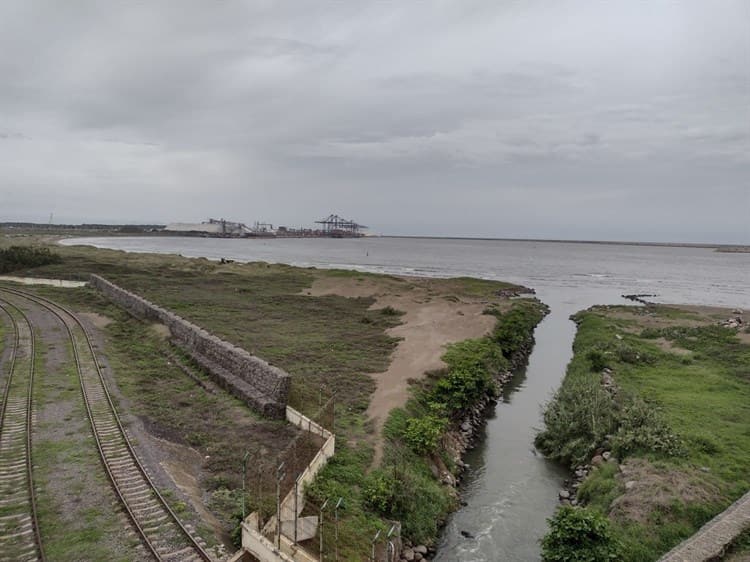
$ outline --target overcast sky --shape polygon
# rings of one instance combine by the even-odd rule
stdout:
[[[298,2],[229,0],[114,2],[3,0],[0,4],[0,220],[75,222],[147,222],[198,221],[210,217],[301,226],[334,212],[370,225],[376,233],[396,234],[750,243],[750,1],[536,1],[476,0]]]

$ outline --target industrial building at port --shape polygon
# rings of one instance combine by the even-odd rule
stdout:
[[[163,232],[174,235],[210,237],[326,237],[339,238],[362,237],[367,227],[350,220],[345,219],[332,213],[326,218],[314,222],[319,227],[313,228],[292,228],[284,226],[275,227],[269,223],[256,222],[251,226],[242,223],[210,218],[206,221],[199,223],[171,223],[164,228]]]

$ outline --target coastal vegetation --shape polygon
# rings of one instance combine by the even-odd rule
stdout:
[[[750,434],[746,431],[750,398],[750,342],[742,331],[721,325],[729,313],[723,310],[649,305],[645,307],[596,307],[573,316],[579,328],[574,344],[574,354],[561,387],[544,410],[545,428],[537,435],[536,444],[546,455],[578,470],[592,467],[578,489],[577,502],[587,505],[587,511],[607,517],[612,526],[611,542],[623,545],[621,560],[651,561],[688,536],[750,488]],[[558,531],[556,518],[544,543],[546,560],[557,560],[553,537]]]
[[[61,263],[62,260],[60,255],[46,247],[40,247],[21,245],[14,245],[6,248],[0,248],[0,273],[7,273],[28,268],[33,268],[45,265]]]
[[[337,453],[307,492],[311,514],[328,499],[343,497],[338,526],[338,553],[344,560],[367,552],[375,530],[387,531],[394,520],[401,521],[401,537],[417,544],[434,542],[441,522],[456,505],[455,476],[460,469],[449,438],[468,409],[497,395],[496,375],[520,364],[531,349],[533,329],[547,311],[536,299],[507,299],[519,288],[508,284],[467,278],[419,280],[344,271],[324,271],[258,263],[220,263],[171,255],[134,254],[80,247],[56,247],[62,261],[18,270],[17,274],[82,280],[96,272],[292,373],[290,404],[307,415],[316,416],[323,399],[335,390]],[[181,468],[196,462],[200,481],[189,499],[195,504],[207,498],[206,506],[215,518],[204,524],[204,535],[235,530],[242,506],[242,458],[247,451],[260,456],[265,472],[272,475],[279,450],[294,438],[287,425],[263,420],[222,391],[206,392],[211,382],[168,344],[163,333],[151,325],[132,318],[91,289],[32,289],[80,312],[92,314],[92,322],[98,322],[109,367],[106,371],[119,388],[114,397],[122,410],[133,414],[151,436],[178,453]],[[400,340],[388,332],[403,322],[404,313],[398,307],[377,305],[375,296],[311,295],[310,287],[321,278],[375,285],[389,294],[401,295],[419,291],[423,302],[444,302],[457,306],[466,299],[482,304],[495,326],[487,336],[447,345],[443,358],[445,366],[413,382],[407,404],[393,411],[384,428],[385,442],[382,459],[374,464],[377,436],[365,413],[375,386],[371,374],[385,371]],[[265,490],[260,495],[249,477],[245,500],[246,509],[272,514],[274,506]],[[186,496],[167,494],[176,510],[184,512]],[[334,536],[333,523],[328,516],[324,525],[327,536]]]
[[[381,465],[370,470],[371,456],[364,447],[354,452],[347,443],[321,473],[309,492],[318,503],[333,495],[350,498],[346,508],[356,514],[359,527],[375,531],[382,520],[400,520],[402,536],[415,543],[433,544],[443,520],[457,504],[456,492],[452,485],[459,470],[449,436],[463,421],[467,409],[498,396],[497,375],[523,364],[533,343],[533,330],[546,313],[546,307],[534,299],[518,299],[504,314],[494,309],[487,312],[497,317],[495,327],[486,337],[450,344],[442,358],[446,367],[413,384],[411,397],[404,407],[394,409],[390,414],[384,428],[386,443],[384,456]],[[352,536],[359,538],[355,530],[351,530]]]

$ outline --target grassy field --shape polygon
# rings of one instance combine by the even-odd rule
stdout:
[[[547,455],[573,466],[586,463],[597,452],[609,449],[621,464],[608,463],[593,471],[579,491],[579,497],[593,509],[608,516],[625,548],[625,560],[651,561],[689,535],[750,488],[750,343],[743,333],[717,325],[731,313],[709,309],[652,306],[646,307],[596,307],[577,315],[578,331],[574,345],[574,356],[561,389],[545,411],[546,427],[536,442]],[[602,387],[602,370],[609,369],[617,389],[614,395]]]
[[[327,498],[346,497],[340,524],[340,556],[354,558],[369,550],[369,540],[376,529],[387,530],[389,519],[405,519],[404,536],[429,542],[437,531],[438,522],[454,504],[453,494],[437,482],[432,467],[438,451],[416,450],[392,431],[383,468],[369,474],[373,451],[364,413],[375,385],[369,374],[386,370],[398,341],[385,331],[401,323],[401,311],[386,308],[371,310],[373,297],[313,296],[306,293],[316,279],[344,277],[381,283],[390,291],[408,293],[416,282],[433,299],[481,299],[502,328],[507,299],[502,293],[510,284],[465,278],[419,281],[347,271],[327,271],[261,263],[229,264],[171,256],[126,253],[79,247],[56,247],[63,261],[13,273],[81,280],[96,272],[288,371],[292,376],[291,405],[309,414],[317,410],[322,386],[325,394],[336,391],[337,454],[311,490],[310,510]],[[202,487],[213,499],[209,505],[228,530],[240,508],[240,461],[245,450],[266,451],[270,468],[272,452],[291,438],[282,424],[261,420],[225,393],[208,394],[166,358],[169,346],[151,326],[131,318],[90,289],[34,289],[80,312],[93,312],[112,321],[103,329],[107,357],[122,393],[121,407],[137,415],[154,435],[193,447],[206,457]],[[486,384],[489,370],[506,366],[501,353],[514,350],[513,328],[462,348],[483,357],[482,371],[451,369],[435,374],[416,389],[417,403],[444,378],[452,380],[442,391],[464,393],[464,382],[473,388],[467,395],[469,402],[493,390]],[[447,430],[458,413],[450,406],[440,411],[440,432]],[[408,406],[407,418],[424,418],[423,406]],[[0,244],[33,243],[35,238],[0,239]],[[248,509],[258,508],[258,496],[248,493]],[[527,338],[541,315],[522,328]],[[387,500],[402,496],[407,502],[396,503]],[[502,358],[492,365],[489,356]]]

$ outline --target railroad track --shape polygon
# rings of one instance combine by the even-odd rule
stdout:
[[[64,307],[45,298],[14,289],[2,288],[2,290],[33,302],[49,311],[64,324],[71,341],[82,393],[93,434],[105,471],[123,507],[144,544],[156,560],[167,562],[195,562],[212,560],[198,541],[182,523],[159,492],[139,460],[128,438],[109,393],[89,335],[85,327],[73,313]]]
[[[12,303],[7,302],[0,307],[10,320],[15,336],[11,353],[8,372],[0,406],[0,561],[45,561],[38,525],[31,456],[32,444],[34,364],[35,351],[33,326],[20,308],[15,307]]]

